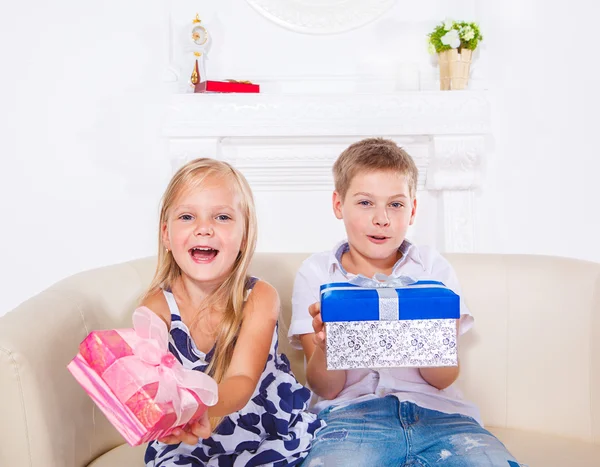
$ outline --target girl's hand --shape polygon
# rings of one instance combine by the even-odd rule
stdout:
[[[316,302],[309,306],[309,313],[313,319],[312,324],[314,332],[313,339],[315,345],[325,352],[326,342],[326,338],[325,327],[321,317],[320,306],[320,302]]]
[[[193,423],[189,423],[183,427],[176,430],[170,435],[157,440],[166,444],[175,444],[184,443],[190,445],[194,445],[198,444],[200,439],[209,438],[212,432],[208,415],[208,411],[205,412],[201,419]]]

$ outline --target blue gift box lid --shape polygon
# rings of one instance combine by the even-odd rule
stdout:
[[[403,320],[426,319],[460,319],[460,297],[441,282],[433,281],[418,281],[409,285],[394,289],[397,297],[398,307],[398,319]],[[380,295],[377,288],[363,287],[347,283],[329,283],[321,286],[321,314],[323,322],[358,321],[375,321],[380,320]]]

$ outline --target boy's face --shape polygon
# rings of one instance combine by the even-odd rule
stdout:
[[[408,227],[413,224],[416,211],[416,200],[411,197],[406,176],[390,171],[372,171],[356,175],[352,180],[344,200],[340,196],[336,191],[333,195],[333,206],[336,217],[343,220],[350,245],[366,258],[374,260],[383,260],[397,255],[397,250],[404,240]]]

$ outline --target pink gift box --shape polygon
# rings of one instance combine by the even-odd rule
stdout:
[[[75,378],[130,445],[136,446],[168,435],[178,428],[199,419],[209,407],[217,403],[217,383],[209,376],[199,371],[185,369],[168,350],[168,331],[164,322],[148,308],[142,307],[135,310],[133,317],[134,328],[91,332],[79,346],[79,352],[67,367]]]

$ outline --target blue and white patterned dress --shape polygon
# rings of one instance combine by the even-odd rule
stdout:
[[[217,467],[288,466],[300,465],[307,454],[315,434],[325,424],[306,409],[311,395],[309,390],[297,382],[291,371],[287,356],[278,354],[278,332],[276,327],[272,340],[268,359],[256,389],[248,403],[243,409],[224,418],[213,435],[193,446],[184,443],[169,445],[154,441],[148,445],[145,456],[146,467],[184,466],[189,467]],[[175,299],[170,292],[164,291],[171,312],[171,326],[169,340],[169,349],[186,368],[201,371],[205,371],[212,358],[214,348],[207,355],[197,349],[186,326],[182,321]],[[247,289],[249,293],[256,282],[257,278],[248,278]]]

